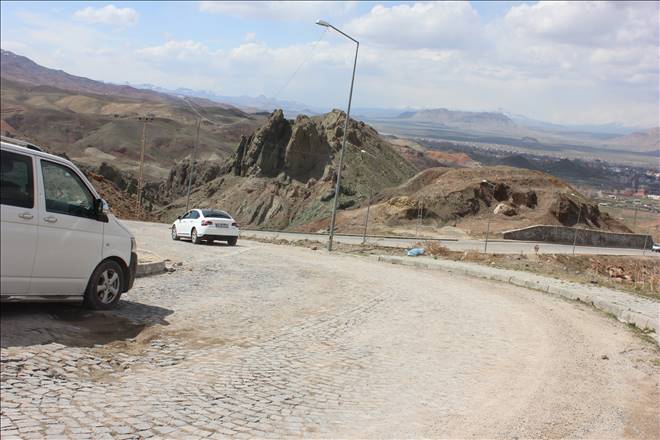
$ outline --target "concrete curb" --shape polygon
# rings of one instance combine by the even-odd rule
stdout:
[[[560,287],[557,280],[523,272],[486,267],[481,267],[467,263],[439,260],[431,260],[420,258],[389,256],[380,256],[374,256],[378,261],[427,269],[445,270],[451,273],[457,273],[473,277],[503,282],[530,289],[537,290],[572,300],[577,300],[616,317],[619,321],[631,324],[642,330],[651,330],[655,333],[651,335],[658,345],[660,345],[660,303],[635,297],[624,292],[617,292],[610,289],[606,290],[622,297],[622,301],[617,302],[594,293],[588,292],[588,286],[570,282],[562,282]],[[635,303],[643,304],[646,311],[634,308]],[[630,301],[626,304],[627,296]]]
[[[166,269],[165,261],[161,260],[162,261],[158,261],[146,263],[138,263],[136,273],[136,278],[146,277],[147,276],[164,273]]]

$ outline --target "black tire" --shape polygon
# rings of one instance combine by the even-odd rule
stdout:
[[[171,231],[171,235],[172,239],[176,241],[180,239],[176,230],[176,226],[172,226]]]
[[[124,272],[119,264],[112,260],[105,260],[98,265],[90,278],[84,297],[84,303],[86,307],[97,310],[108,310],[114,308],[119,301],[125,284],[125,276]]]
[[[237,242],[237,237],[232,237],[227,240],[227,244],[230,246],[236,246]]]
[[[193,244],[200,244],[201,240],[198,236],[195,228],[193,228],[191,232],[191,240]]]

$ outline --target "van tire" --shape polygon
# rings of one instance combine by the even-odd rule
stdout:
[[[201,241],[197,234],[197,232],[195,228],[193,228],[191,232],[191,240],[193,244],[199,244]]]
[[[236,246],[237,242],[237,237],[232,237],[227,240],[227,244],[230,246]]]
[[[90,278],[84,297],[84,305],[89,308],[97,310],[108,310],[114,308],[119,301],[122,292],[125,285],[125,274],[121,267],[116,261],[110,260],[105,260],[98,265]]]
[[[176,241],[180,239],[179,238],[176,228],[176,226],[172,226],[171,231],[171,235],[172,239]]]

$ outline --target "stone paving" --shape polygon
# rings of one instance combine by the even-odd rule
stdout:
[[[527,290],[430,271],[385,265],[362,258],[245,242],[238,248],[171,243],[160,254],[176,249],[183,264],[173,273],[139,280],[117,310],[110,312],[87,312],[63,305],[24,306],[4,304],[0,379],[1,439],[280,438],[522,437],[567,436],[615,437],[625,435],[642,438],[657,438],[658,363],[655,349],[617,323],[583,307]]]

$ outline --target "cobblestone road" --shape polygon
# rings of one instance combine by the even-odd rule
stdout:
[[[430,271],[386,265],[358,257],[241,241],[236,248],[172,242],[163,227],[132,223],[140,245],[183,264],[174,273],[139,280],[114,312],[86,312],[69,305],[2,305],[1,438],[276,438],[527,437],[660,438],[660,363],[657,349],[617,322],[586,307],[527,290]]]

